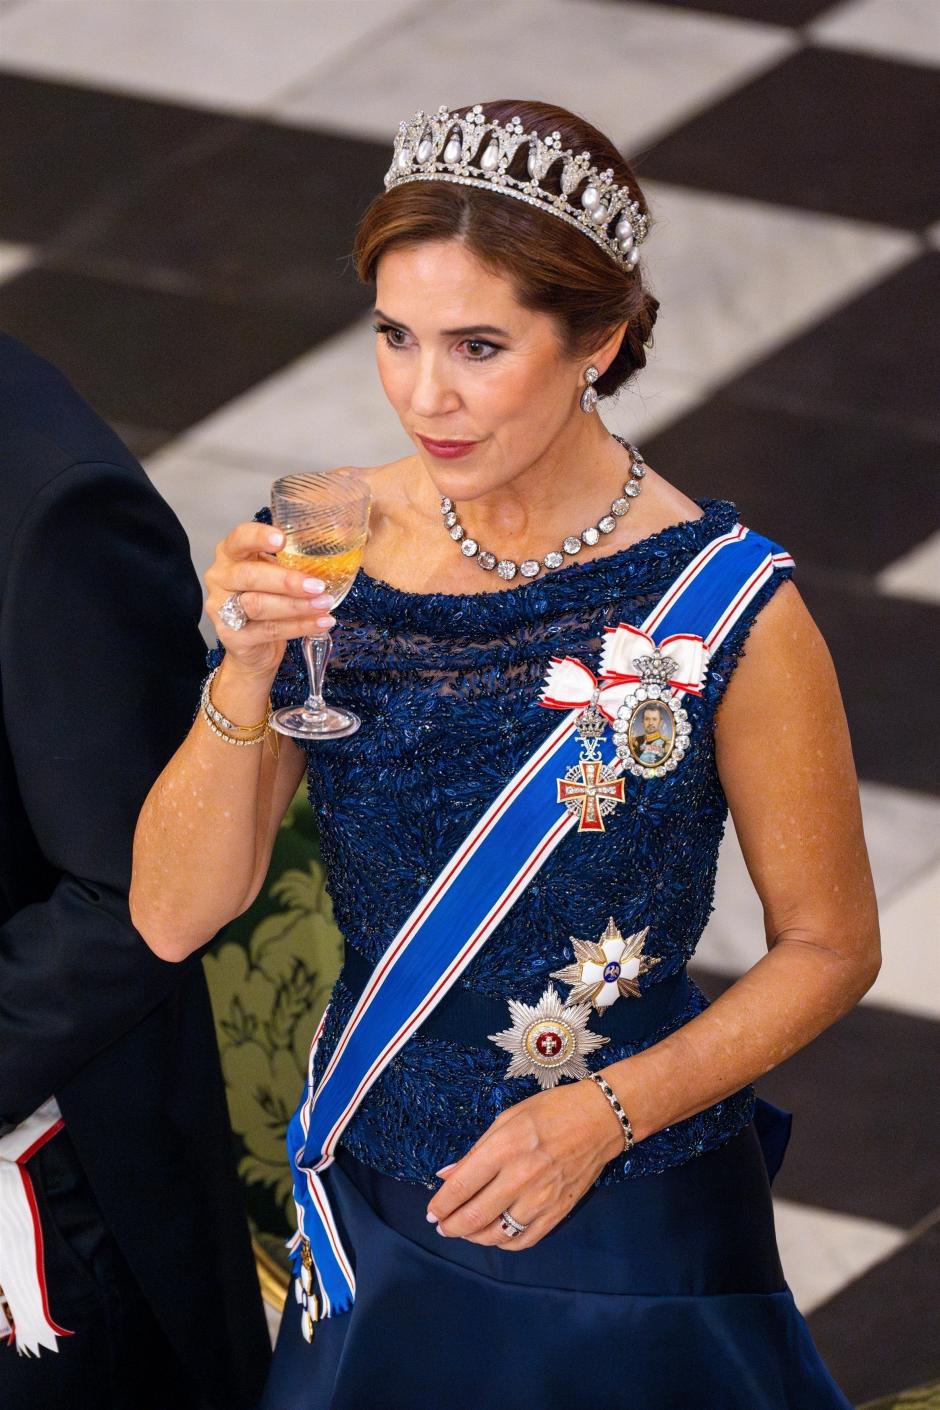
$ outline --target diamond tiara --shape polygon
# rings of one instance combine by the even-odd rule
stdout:
[[[589,237],[624,269],[631,272],[639,261],[639,244],[648,234],[649,220],[625,186],[614,185],[612,169],[596,169],[588,151],[562,150],[558,130],[543,138],[534,131],[526,132],[518,115],[503,125],[497,120],[487,121],[481,105],[477,103],[460,118],[442,104],[432,116],[419,109],[410,120],[401,122],[394,142],[393,161],[383,180],[386,190],[414,180],[438,180],[489,189],[526,202],[570,224]],[[528,144],[527,181],[515,178],[507,171],[519,147]],[[556,162],[560,162],[559,195],[541,187],[541,182]],[[586,179],[587,184],[575,203],[568,199]]]

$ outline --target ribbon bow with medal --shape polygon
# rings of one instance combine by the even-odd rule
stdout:
[[[548,709],[580,709],[577,730],[583,756],[558,782],[557,800],[579,819],[578,832],[604,832],[604,820],[625,797],[624,771],[649,780],[675,771],[690,746],[692,727],[681,701],[684,694],[702,695],[709,654],[703,637],[687,633],[664,637],[658,644],[647,632],[624,623],[606,630],[599,677],[575,657],[552,658],[539,703]],[[614,760],[604,764],[599,747],[608,723],[613,726]]]

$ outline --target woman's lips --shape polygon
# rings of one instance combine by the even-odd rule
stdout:
[[[479,442],[473,441],[467,442],[445,441],[433,441],[419,435],[419,439],[432,455],[442,458],[456,458],[468,454]]]

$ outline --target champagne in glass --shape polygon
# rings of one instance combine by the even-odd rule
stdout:
[[[346,471],[287,475],[272,485],[272,521],[285,535],[284,548],[275,556],[282,565],[321,579],[333,600],[333,611],[348,594],[360,565],[367,540],[371,493],[365,480]],[[272,715],[271,724],[282,733],[301,740],[335,739],[353,734],[361,725],[354,712],[327,705],[323,697],[323,683],[332,645],[329,633],[302,638],[302,646],[309,676],[309,695],[302,705],[281,708]]]

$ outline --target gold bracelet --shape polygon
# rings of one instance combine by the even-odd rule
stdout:
[[[201,705],[208,719],[216,724],[222,731],[246,738],[253,739],[257,731],[267,732],[272,709],[271,701],[269,697],[265,716],[263,720],[251,725],[239,725],[231,721],[218,710],[211,698],[211,684],[220,667],[216,667],[207,677],[203,687]]]
[[[269,727],[266,721],[263,727],[256,731],[255,735],[242,737],[234,735],[222,729],[213,721],[206,708],[202,707],[200,711],[207,725],[214,734],[228,744],[245,747],[263,743],[269,731]]]

